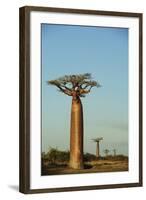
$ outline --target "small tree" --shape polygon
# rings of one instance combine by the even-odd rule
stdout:
[[[50,162],[54,164],[55,162],[56,164],[58,154],[58,150],[55,148],[51,148],[47,154],[48,159]]]
[[[113,149],[113,155],[116,156],[116,149]]]
[[[106,157],[107,157],[110,151],[107,149],[105,149],[104,152]]]
[[[70,167],[72,168],[79,169],[83,168],[83,112],[81,100],[80,98],[85,96],[90,93],[92,88],[95,87],[100,87],[100,84],[96,81],[92,80],[91,74],[87,73],[86,74],[72,75],[66,75],[62,77],[55,80],[51,80],[47,82],[49,85],[53,85],[57,87],[62,93],[72,97],[71,121],[70,138]]]

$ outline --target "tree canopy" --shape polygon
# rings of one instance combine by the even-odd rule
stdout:
[[[108,154],[110,151],[111,150],[105,149],[104,152],[107,157],[108,155]]]
[[[100,138],[91,139],[95,142],[98,142],[104,139],[102,138],[104,137],[100,137]]]
[[[48,81],[46,82],[50,85],[53,85],[57,87],[58,88],[60,92],[62,92],[67,95],[71,96],[75,95],[81,97],[86,97],[84,96],[90,92],[92,87],[99,87],[101,86],[98,81],[96,81],[92,80],[92,77],[90,73],[84,73],[86,74],[70,75],[66,75],[57,79]]]

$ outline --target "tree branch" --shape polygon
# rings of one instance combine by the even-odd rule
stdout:
[[[73,90],[65,85],[61,85],[61,87],[63,87],[67,90],[71,91]]]
[[[67,89],[63,89],[61,86],[57,85],[56,85],[60,90],[62,92],[68,95],[68,96],[72,96],[71,92]]]
[[[83,97],[91,91],[92,87],[100,87],[100,84],[96,81],[92,80],[91,74],[89,73],[84,73],[86,74],[70,75],[66,75],[55,80],[51,80],[47,82],[50,85],[54,85],[59,88],[59,91],[63,92],[63,93],[68,95],[69,96],[73,96],[73,94],[77,96]]]

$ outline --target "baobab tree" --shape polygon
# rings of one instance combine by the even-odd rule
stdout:
[[[107,149],[105,149],[104,152],[106,157],[107,157],[110,151]]]
[[[116,156],[116,149],[113,149],[113,155]]]
[[[101,137],[100,138],[92,139],[96,144],[96,157],[99,158],[100,156],[100,151],[99,142],[104,139]]]
[[[62,77],[55,80],[51,80],[47,82],[49,85],[53,85],[57,87],[62,93],[72,97],[71,117],[70,134],[70,160],[69,164],[71,168],[78,169],[82,169],[83,167],[83,112],[82,103],[80,98],[84,97],[88,94],[89,94],[92,88],[95,87],[100,87],[100,84],[96,81],[92,80],[91,74],[87,73],[86,74],[72,75],[66,75]]]

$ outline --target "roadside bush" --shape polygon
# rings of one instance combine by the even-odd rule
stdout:
[[[56,148],[50,148],[48,152],[44,155],[44,153],[42,154],[42,158],[44,162],[48,162],[47,161],[51,163],[55,163],[54,164],[58,162],[65,162],[69,161],[69,151],[61,151]]]
[[[97,159],[95,155],[89,153],[85,153],[87,154],[84,154],[84,161],[87,162],[93,161]]]

